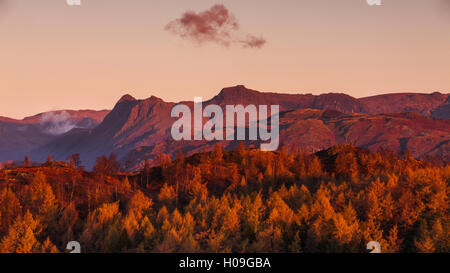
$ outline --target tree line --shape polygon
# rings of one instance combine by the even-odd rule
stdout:
[[[348,145],[338,146],[313,154],[291,147],[283,147],[277,152],[263,152],[257,149],[247,149],[242,144],[232,151],[223,151],[219,144],[213,150],[187,157],[180,153],[172,160],[162,153],[158,158],[156,167],[144,163],[142,169],[136,173],[122,172],[114,155],[99,157],[92,172],[85,171],[80,165],[79,157],[71,158],[67,164],[54,164],[48,162],[40,166],[8,168],[0,171],[0,252],[62,252],[69,241],[80,241],[83,252],[330,252],[365,252],[368,241],[379,241],[383,252],[450,252],[448,189],[450,179],[450,166],[446,162],[416,160],[407,153],[400,157],[388,150],[382,149],[375,153]]]

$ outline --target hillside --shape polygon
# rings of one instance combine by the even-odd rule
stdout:
[[[0,161],[13,160],[22,160],[25,155],[33,150],[46,144],[58,136],[66,133],[75,128],[93,128],[100,124],[109,111],[105,110],[101,111],[83,110],[76,111],[70,110],[62,110],[43,113],[39,114],[19,120],[2,117],[0,117]]]
[[[290,252],[321,253],[340,252],[365,253],[367,241],[379,241],[383,252],[448,252],[450,247],[447,234],[448,214],[447,190],[450,179],[450,167],[407,158],[401,159],[386,151],[374,152],[346,145],[335,147],[313,154],[297,151],[262,152],[257,149],[244,149],[242,145],[232,151],[224,151],[217,145],[212,152],[196,154],[187,158],[180,156],[173,162],[162,157],[159,166],[146,168],[138,173],[119,173],[114,158],[98,160],[94,172],[87,172],[63,162],[49,162],[41,166],[0,170],[0,252],[63,252],[67,243],[75,239],[81,243],[84,252],[155,252],[159,253],[188,252],[265,252],[283,253]]]
[[[410,150],[414,157],[419,158],[430,155],[440,156],[444,160],[449,160],[449,145],[450,135],[449,124],[450,112],[449,95],[437,93],[429,94],[389,94],[359,99],[343,94],[332,93],[315,96],[310,94],[285,94],[255,91],[240,85],[235,87],[225,88],[216,96],[204,102],[204,106],[211,104],[217,104],[221,106],[241,104],[268,105],[280,105],[281,114],[281,142],[286,145],[300,146],[311,151],[325,149],[334,145],[349,143],[375,151],[380,147],[390,148],[399,154]],[[124,95],[110,112],[105,111],[89,114],[79,112],[83,119],[78,118],[68,124],[64,122],[55,128],[51,127],[52,123],[42,123],[43,115],[38,115],[17,123],[8,123],[8,135],[2,144],[4,153],[0,160],[21,159],[28,153],[36,161],[42,161],[51,153],[56,159],[63,160],[71,154],[80,153],[83,161],[88,168],[92,167],[98,155],[115,153],[123,162],[130,161],[135,169],[145,159],[154,160],[158,154],[165,153],[174,156],[178,150],[191,154],[212,148],[213,144],[204,141],[174,142],[170,136],[170,128],[176,119],[170,117],[170,111],[176,103],[166,102],[156,97],[139,100],[129,95]],[[39,127],[29,137],[21,131],[23,124],[39,121]],[[237,146],[237,142],[222,142],[224,148],[229,149]],[[259,147],[259,142],[248,142],[249,147]],[[193,109],[193,102],[181,102]],[[48,134],[56,130],[60,134]]]

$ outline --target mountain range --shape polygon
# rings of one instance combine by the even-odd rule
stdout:
[[[67,110],[53,111],[39,114],[19,120],[5,117],[0,117],[0,161],[14,160],[23,159],[24,155],[29,153],[35,149],[44,145],[50,142],[56,138],[76,128],[91,129],[96,127],[102,122],[104,118],[109,112],[108,110],[97,111],[89,110],[81,110],[77,111]]]
[[[372,150],[384,147],[400,153],[409,150],[415,158],[420,158],[429,155],[437,156],[446,161],[450,161],[450,95],[436,92],[431,94],[402,93],[381,95],[357,99],[346,94],[332,93],[319,95],[305,94],[287,94],[259,92],[241,85],[222,89],[220,93],[202,104],[232,105],[280,105],[280,142],[287,147],[295,146],[311,151],[323,150],[337,144],[349,143]],[[173,156],[179,151],[189,154],[211,149],[215,143],[204,141],[175,141],[171,138],[170,129],[175,120],[170,114],[172,107],[178,103],[166,102],[154,96],[140,101],[127,94],[119,100],[111,111],[62,111],[45,113],[19,120],[0,117],[0,161],[11,160],[22,160],[26,153],[35,161],[43,161],[48,154],[52,154],[56,159],[65,160],[69,154],[79,153],[84,165],[89,168],[93,166],[97,156],[115,153],[121,161],[136,169],[146,160],[155,160],[159,154],[164,153]],[[226,150],[235,147],[239,144],[235,141],[224,141],[220,143]],[[248,141],[246,146],[259,147],[259,141]],[[194,102],[180,102],[192,108]]]

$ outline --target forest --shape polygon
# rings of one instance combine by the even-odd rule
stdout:
[[[84,169],[79,155],[70,156],[66,162],[52,160],[51,155],[45,163],[38,165],[25,158],[23,164],[7,166],[0,171],[0,253],[51,253],[64,252],[68,241],[79,241],[83,252],[218,253],[367,253],[366,246],[369,241],[380,242],[382,252],[450,252],[448,192],[450,181],[450,165],[435,158],[416,160],[408,152],[399,156],[389,150],[379,149],[376,153],[348,145],[337,146],[313,154],[294,147],[282,147],[277,152],[264,152],[257,149],[249,149],[242,144],[233,150],[225,152],[219,144],[213,150],[186,157],[181,152],[172,160],[168,155],[160,154],[154,165],[146,161],[138,172],[129,172],[120,164],[114,155],[98,157],[92,172]]]

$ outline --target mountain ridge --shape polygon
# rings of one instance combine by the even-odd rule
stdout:
[[[281,136],[286,144],[306,145],[313,150],[327,148],[332,145],[350,142],[365,148],[374,149],[380,146],[390,147],[398,152],[408,149],[413,150],[414,156],[421,157],[431,154],[438,155],[448,160],[450,131],[448,126],[450,117],[449,94],[434,93],[430,94],[401,93],[381,95],[358,99],[342,93],[331,93],[318,95],[306,94],[288,94],[268,92],[261,92],[239,85],[234,87],[223,88],[217,95],[203,102],[205,106],[210,104],[227,105],[243,104],[268,105],[279,104],[282,115],[280,121]],[[80,153],[85,164],[90,167],[94,164],[97,156],[113,153],[124,160],[129,160],[131,155],[153,159],[161,152],[173,155],[178,149],[188,153],[210,148],[211,144],[204,141],[190,143],[173,141],[170,136],[170,127],[176,119],[170,117],[171,108],[178,103],[168,102],[154,96],[144,99],[137,99],[128,94],[121,97],[113,107],[96,126],[68,131],[41,142],[26,151],[22,150],[13,159],[23,158],[25,152],[29,153],[33,160],[41,161],[50,153],[58,159],[65,159],[69,154]],[[193,101],[180,102],[193,109]],[[237,143],[226,143],[225,146],[232,148]],[[142,155],[138,150],[147,151],[147,155]],[[249,145],[259,145],[249,141]],[[420,114],[407,114],[414,111]]]

